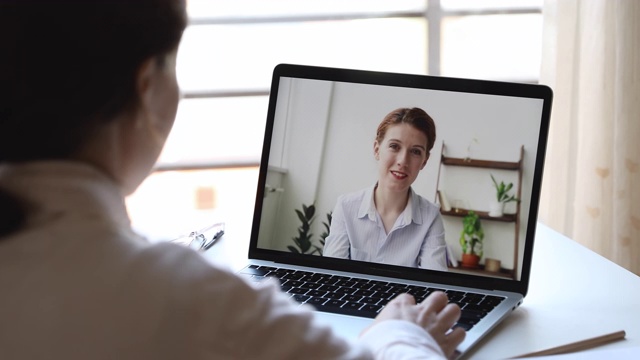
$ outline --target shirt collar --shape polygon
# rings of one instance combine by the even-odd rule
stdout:
[[[410,187],[410,196],[406,207],[400,216],[402,219],[402,225],[407,225],[413,222],[419,225],[422,225],[422,218],[419,203],[419,195]],[[362,200],[358,213],[358,218],[368,217],[372,221],[376,221],[377,215],[374,198],[374,191],[377,183],[364,190],[364,194]]]

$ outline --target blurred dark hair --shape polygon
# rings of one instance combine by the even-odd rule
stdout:
[[[421,108],[413,107],[415,108],[398,108],[387,114],[378,127],[376,135],[376,139],[380,144],[383,140],[387,130],[390,126],[405,123],[410,125],[425,134],[427,139],[426,150],[428,155],[433,147],[436,139],[436,128],[434,120]]]
[[[12,0],[0,2],[0,45],[3,49],[0,58],[0,164],[51,159],[66,159],[83,144],[84,139],[101,124],[125,112],[134,110],[139,103],[136,90],[135,75],[144,61],[154,57],[161,64],[164,57],[178,46],[187,21],[184,0],[144,0],[48,1]],[[0,236],[16,230],[24,219],[24,210],[17,199],[0,188]]]

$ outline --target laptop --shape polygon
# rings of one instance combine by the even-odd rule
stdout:
[[[456,356],[462,356],[524,301],[528,287],[552,97],[549,87],[539,85],[287,64],[279,64],[273,73],[247,266],[238,273],[256,283],[273,276],[278,279],[283,290],[298,302],[313,305],[319,321],[330,325],[338,334],[354,341],[390,298],[402,292],[411,293],[419,302],[435,290],[445,291],[452,302],[460,304],[463,316],[457,325],[467,329],[466,340],[459,346]],[[439,252],[440,269],[417,260],[412,266],[384,260],[386,256],[368,256],[355,246],[343,257],[323,254],[325,243],[330,237],[334,210],[339,196],[373,188],[378,178],[378,164],[374,157],[374,142],[378,125],[389,112],[401,108],[421,108],[435,121],[437,135],[427,163],[412,184],[411,190],[434,206],[444,229],[444,250]],[[492,210],[492,203],[502,182],[516,200],[505,203],[502,213]],[[479,222],[484,236],[471,243],[463,233],[467,221]],[[480,258],[477,264],[462,263],[463,258]]]

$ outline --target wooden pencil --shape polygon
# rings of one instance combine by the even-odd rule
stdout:
[[[556,347],[540,351],[525,354],[515,357],[515,359],[550,355],[564,354],[588,349],[603,345],[612,342],[624,339],[626,335],[624,329],[616,332],[611,333],[579,341]]]

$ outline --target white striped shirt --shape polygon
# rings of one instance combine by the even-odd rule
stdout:
[[[406,207],[396,221],[391,231],[387,234],[374,202],[374,186],[353,193],[340,196],[333,211],[330,232],[326,239],[323,254],[325,256],[411,267],[416,267],[436,270],[447,271],[446,256],[446,247],[443,224],[438,207],[410,189],[410,196]]]

